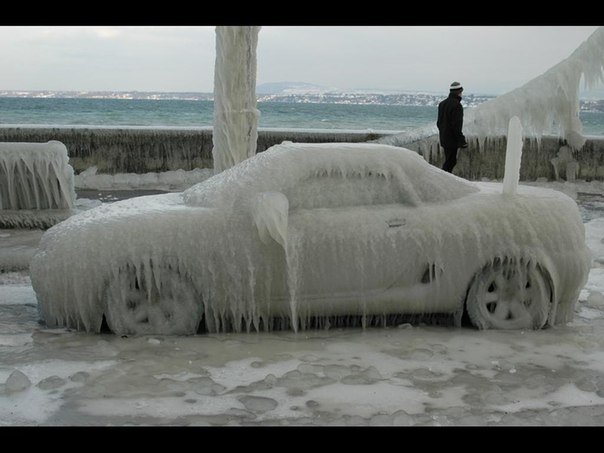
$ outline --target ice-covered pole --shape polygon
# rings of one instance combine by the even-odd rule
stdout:
[[[218,173],[254,155],[257,147],[257,128],[259,113],[256,107],[256,71],[257,67],[256,54],[259,26],[216,26],[216,55],[214,85],[214,104],[213,153],[214,171]]]
[[[503,182],[503,194],[514,195],[516,192],[519,181],[523,142],[522,127],[520,120],[517,116],[513,116],[509,122],[507,140],[505,163],[505,170]]]

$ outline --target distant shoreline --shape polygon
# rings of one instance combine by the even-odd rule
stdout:
[[[373,105],[396,106],[421,106],[436,107],[447,93],[407,92],[385,92],[369,91],[335,91],[303,92],[257,93],[257,103],[323,104],[328,105]],[[41,90],[0,90],[0,98],[21,99],[72,99],[107,100],[188,101],[195,102],[200,101],[213,102],[215,94],[202,92],[160,92],[138,91],[63,91]],[[604,99],[585,98],[580,99],[580,112],[597,112],[604,113]],[[498,96],[491,95],[466,93],[463,102],[466,108],[475,107]]]

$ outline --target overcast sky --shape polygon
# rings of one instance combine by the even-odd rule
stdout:
[[[334,88],[447,92],[450,83],[456,79],[463,84],[467,94],[502,94],[522,85],[567,57],[596,30],[597,26],[263,26],[260,32],[257,51],[258,61],[257,84],[285,81],[305,82]],[[210,26],[0,26],[0,90],[152,91],[213,92],[215,55],[215,28]]]

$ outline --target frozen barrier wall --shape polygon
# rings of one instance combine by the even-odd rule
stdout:
[[[17,227],[34,228],[47,228],[68,217],[75,205],[74,174],[73,168],[68,163],[69,159],[66,146],[58,141],[49,141],[45,143],[7,142],[0,143],[0,227],[11,228]]]
[[[212,128],[125,128],[0,126],[0,142],[46,142],[50,140],[59,140],[67,146],[71,165],[77,175],[94,166],[98,174],[108,174],[162,172],[213,167],[212,150]],[[276,144],[286,141],[305,143],[336,142],[378,142],[406,147],[418,151],[430,162],[441,167],[444,157],[434,135],[399,142],[394,134],[365,131],[314,130],[294,129],[259,129],[257,152],[261,152]],[[485,140],[469,136],[470,147],[460,151],[455,173],[469,180],[492,179],[502,179],[504,174],[506,141],[505,137],[492,137]],[[534,180],[540,177],[554,179],[556,174],[552,162],[564,144],[562,139],[552,136],[544,136],[538,141],[532,137],[524,140],[520,180]],[[587,135],[587,140],[581,150],[573,150],[572,154],[577,163],[577,178],[587,180],[604,180],[604,137]]]
[[[0,126],[0,142],[46,142],[50,140],[58,140],[65,144],[69,152],[70,162],[76,174],[95,166],[99,174],[163,172],[182,169],[188,171],[197,168],[213,168],[212,147],[212,128],[164,128],[130,127],[116,128],[60,126],[51,127],[33,126]],[[359,131],[313,130],[258,130],[257,153],[285,140],[310,143],[327,142],[362,142],[378,138],[383,134]]]
[[[496,180],[503,179],[505,167],[505,153],[508,139],[504,136],[481,138],[474,136],[467,136],[469,147],[464,149],[460,149],[458,153],[458,162],[453,173],[469,180],[479,180],[483,179]],[[533,181],[539,178],[556,179],[557,173],[554,166],[562,148],[566,146],[563,139],[553,136],[544,136],[540,139],[525,137],[523,143],[523,149],[520,172],[520,181]],[[594,136],[586,136],[586,142],[580,150],[570,150],[571,158],[576,167],[575,178],[588,181],[595,180],[604,180],[604,137]],[[438,142],[438,136],[435,135],[417,140],[396,142],[390,137],[380,138],[377,142],[402,146],[420,153],[427,161],[440,168],[444,161],[444,153]],[[566,178],[562,171],[562,180]]]
[[[60,126],[54,127],[6,126],[0,128],[0,141],[45,142],[52,140],[61,141],[67,147],[72,167],[77,174],[91,167],[96,167],[98,172],[105,174],[160,172],[179,169],[189,170],[195,168],[212,167],[212,129],[148,128],[109,128]]]

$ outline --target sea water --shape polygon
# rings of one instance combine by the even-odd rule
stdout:
[[[177,127],[209,127],[213,126],[214,102],[209,100],[158,99],[55,98],[0,97],[0,125],[47,125]],[[432,105],[343,104],[288,102],[257,102],[260,113],[259,128],[349,130],[368,131],[404,131],[435,123],[437,107]],[[604,136],[604,112],[580,111],[585,135]]]
[[[0,97],[0,125],[31,125],[128,126],[163,127],[209,127],[213,126],[214,102],[209,100],[174,100],[62,98],[38,98]],[[436,119],[437,106],[416,106],[369,104],[335,104],[279,102],[258,102],[257,106],[260,111],[259,128],[265,128],[394,131],[403,131],[433,123]],[[600,135],[604,135],[604,113],[601,113],[599,119],[594,120],[598,126]]]

